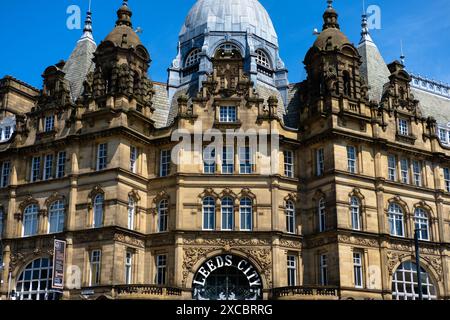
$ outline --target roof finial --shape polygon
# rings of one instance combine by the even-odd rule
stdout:
[[[117,13],[118,19],[116,23],[116,26],[122,25],[126,25],[127,26],[132,27],[131,16],[132,18],[132,13],[128,5],[128,0],[123,0],[122,6],[119,9]]]
[[[363,13],[362,18],[361,28],[362,27],[360,44],[367,42],[373,43],[373,41],[370,34],[368,24],[367,15],[364,11]]]
[[[328,9],[332,9],[333,7],[333,0],[327,0],[328,5]]]
[[[333,0],[327,0],[328,5],[326,10],[323,16],[324,21],[323,30],[330,28],[333,28],[340,29],[338,22],[338,15],[334,8],[333,7]]]
[[[403,44],[403,40],[400,41],[401,49],[401,54],[400,59],[403,66],[405,65],[405,60],[406,56],[404,55]]]
[[[93,35],[92,32],[92,19],[91,4],[91,0],[89,0],[89,6],[88,10],[86,14],[85,24],[84,25],[83,34],[80,40],[81,41],[86,39],[94,41]]]

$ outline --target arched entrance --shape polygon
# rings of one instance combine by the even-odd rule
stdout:
[[[19,276],[16,283],[16,298],[19,300],[58,300],[60,296],[59,293],[52,289],[52,284],[53,262],[51,258],[40,258],[29,263]]]
[[[419,293],[417,265],[411,261],[406,261],[399,266],[393,275],[392,287],[393,300],[415,300],[419,299]],[[431,277],[426,270],[420,267],[423,299],[428,300],[437,300],[437,293]]]
[[[261,277],[252,263],[247,259],[229,254],[227,255],[220,255],[207,260],[199,269],[193,280],[193,299],[198,300],[261,300],[263,287]]]

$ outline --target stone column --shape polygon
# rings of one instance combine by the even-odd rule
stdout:
[[[78,160],[77,155],[79,150],[78,146],[73,152],[71,156],[71,164],[70,185],[70,189],[66,213],[67,222],[66,223],[66,227],[68,231],[74,230],[76,227],[76,223],[75,219],[76,213],[77,194],[78,180],[78,171],[79,169],[78,164]]]
[[[1,280],[2,278],[4,284],[0,285],[0,292],[4,292],[7,296],[7,293],[9,281],[10,258],[10,246],[11,245],[8,244],[4,245],[3,254],[3,261],[4,267],[2,271]],[[1,294],[0,297],[1,299]]]
[[[65,279],[63,297],[65,299],[70,299],[70,291],[67,289],[76,289],[81,285],[81,278],[79,279],[76,278],[77,273],[71,274],[75,270],[73,267],[73,242],[72,235],[66,235],[66,244],[65,271]],[[76,283],[78,279],[80,282]],[[81,271],[79,275],[81,276]]]
[[[271,212],[272,216],[272,229],[273,231],[277,231],[280,229],[279,224],[279,217],[278,210],[279,202],[278,204],[279,198],[279,185],[277,180],[273,180],[271,186],[271,202],[272,208]]]
[[[176,235],[175,239],[174,258],[173,265],[174,277],[174,281],[173,285],[176,287],[180,288],[182,287],[183,273],[182,266],[184,257],[183,256],[183,236],[181,235]]]

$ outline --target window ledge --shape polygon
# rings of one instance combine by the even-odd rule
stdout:
[[[396,135],[396,140],[402,142],[411,144],[415,144],[415,142],[417,139],[417,137],[413,135],[405,135],[398,133]]]
[[[56,136],[57,131],[54,129],[55,130],[47,131],[38,132],[36,136],[37,136],[38,139],[52,138]]]
[[[235,128],[239,128],[242,126],[242,122],[241,121],[231,122],[221,122],[216,120],[214,124],[214,127],[219,128],[226,129]]]

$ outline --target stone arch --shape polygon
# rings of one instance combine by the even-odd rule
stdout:
[[[47,210],[49,210],[51,205],[57,201],[62,201],[65,207],[67,205],[66,198],[64,195],[57,193],[59,192],[54,192],[52,195],[47,198],[45,202],[45,206],[47,207]]]
[[[410,213],[410,211],[408,206],[406,202],[399,196],[395,196],[387,201],[387,206],[385,210],[387,216],[388,214],[389,216],[389,208],[391,204],[397,204],[401,207],[404,212],[402,213],[405,215],[405,219]]]
[[[88,208],[91,209],[92,209],[93,205],[93,203],[97,195],[101,194],[104,196],[105,196],[105,192],[101,186],[100,185],[96,185],[91,191],[88,195]]]
[[[340,47],[340,51],[344,54],[349,55],[354,57],[358,57],[359,55],[358,51],[351,45],[347,44],[345,44]]]
[[[245,49],[242,44],[234,39],[227,39],[225,38],[217,42],[212,46],[211,47],[210,51],[208,54],[208,56],[213,57],[217,54],[217,52],[222,45],[230,44],[236,46],[242,58],[246,57],[245,56]]]
[[[237,194],[230,189],[228,188],[226,188],[220,193],[216,202],[220,205],[221,205],[222,201],[225,197],[229,197],[233,199],[233,203],[235,208],[237,208],[239,205],[240,199],[239,199]]]
[[[198,271],[200,267],[206,263],[210,259],[220,255],[229,254],[243,258],[248,260],[253,265],[260,276],[262,281],[262,285],[263,289],[267,289],[271,287],[272,280],[267,278],[267,272],[271,272],[267,266],[263,266],[251,253],[240,250],[240,248],[233,248],[225,247],[223,248],[212,248],[206,252],[200,252],[200,251],[208,249],[190,248],[192,250],[199,250],[199,254],[197,256],[198,260],[192,264],[192,267],[188,270],[189,272],[184,282],[187,289],[192,289],[192,285],[194,278]]]
[[[198,200],[197,213],[200,214],[202,214],[203,207],[203,203],[204,199],[208,197],[212,197],[214,199],[216,208],[216,212],[220,207],[220,196],[211,188],[206,188],[200,195],[199,193]]]
[[[353,197],[357,197],[359,200],[362,208],[365,208],[366,204],[366,200],[364,195],[361,192],[359,188],[354,188],[349,194],[349,199],[351,199]]]
[[[436,294],[439,300],[440,292],[445,292],[442,282],[442,277],[433,265],[427,259],[427,257],[420,257],[420,267],[424,269],[431,278],[432,282],[436,289]],[[407,262],[411,262],[416,264],[416,260],[415,255],[411,254],[404,254],[399,256],[395,264],[392,269],[389,273],[389,284],[392,284],[394,274],[403,263]]]
[[[170,196],[166,190],[163,190],[158,193],[158,195],[157,193],[153,199],[152,204],[153,202],[154,206],[158,206],[156,205],[163,200],[170,200]]]
[[[237,196],[238,201],[239,201],[243,198],[247,198],[246,197],[251,199],[253,204],[253,208],[256,209],[257,205],[257,198],[255,194],[248,188],[245,188],[241,190],[241,191]]]
[[[23,214],[24,210],[30,205],[34,205],[33,204],[38,206],[38,208],[40,207],[39,204],[38,200],[37,200],[30,195],[28,195],[19,205],[19,209],[22,214]]]
[[[31,196],[32,195],[28,195],[19,205],[19,212],[18,212],[15,214],[15,218],[18,220],[23,220],[23,216],[26,208],[30,206],[31,205],[36,205],[38,208],[38,212],[40,212],[41,211],[39,203],[39,201]]]
[[[414,214],[416,209],[422,209],[428,212],[430,220],[434,215],[434,212],[431,206],[429,205],[424,201],[421,201],[413,205],[413,210],[412,214]]]
[[[43,250],[37,248],[32,251],[24,252],[20,252],[12,253],[11,256],[10,268],[11,270],[11,277],[14,281],[13,282],[13,287],[15,287],[17,279],[25,268],[32,262],[39,259],[47,258],[51,260],[53,255],[53,249]]]

